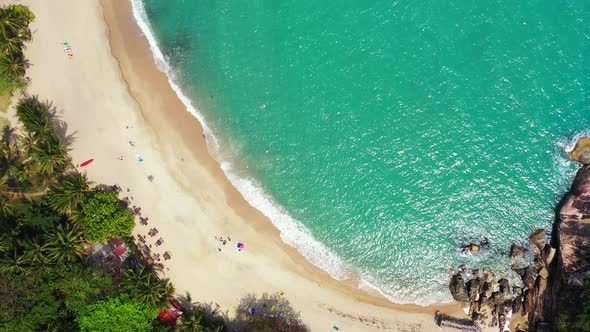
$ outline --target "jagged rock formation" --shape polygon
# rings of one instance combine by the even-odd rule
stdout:
[[[453,297],[456,301],[463,302],[467,302],[469,299],[466,286],[465,283],[461,274],[457,273],[452,278],[450,285],[450,291]]]
[[[549,288],[549,279],[552,274],[555,251],[549,244],[544,229],[539,229],[532,233],[529,239],[531,243],[531,249],[516,245],[510,248],[511,256],[514,264],[512,268],[520,276],[525,288],[513,287],[508,279],[496,277],[495,273],[488,269],[484,270],[483,276],[480,276],[479,270],[473,270],[471,279],[465,280],[467,268],[462,266],[451,278],[450,289],[455,300],[465,303],[469,307],[468,315],[481,326],[497,327],[500,332],[508,328],[514,331],[519,330],[535,331],[539,323],[552,320],[554,317],[548,317],[547,305],[552,302],[552,292]],[[534,254],[535,258],[532,264],[527,263],[525,259],[526,252]]]
[[[590,279],[590,165],[585,165],[579,169],[574,180],[570,191],[560,212],[560,219],[559,232],[561,255],[563,263],[564,275],[564,281],[567,285],[574,286],[582,286],[585,279]]]
[[[588,290],[586,285],[590,279],[590,137],[579,138],[573,150],[568,153],[572,159],[584,164],[578,171],[569,192],[563,200],[557,221],[554,226],[552,240],[549,244],[544,230],[537,230],[529,236],[529,241],[534,245],[530,248],[535,254],[534,263],[523,266],[528,249],[522,246],[514,245],[509,249],[513,263],[512,268],[521,278],[525,288],[510,287],[510,283],[506,278],[497,280],[493,272],[486,268],[481,278],[478,270],[473,270],[473,279],[463,280],[468,268],[463,265],[452,278],[450,288],[455,300],[468,304],[470,317],[484,326],[498,327],[501,332],[507,327],[512,331],[552,331],[556,329],[557,303],[563,299],[565,292],[571,295]]]

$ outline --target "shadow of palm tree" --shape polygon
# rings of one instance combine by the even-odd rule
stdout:
[[[240,331],[265,331],[306,332],[310,330],[301,320],[299,312],[295,311],[287,299],[279,294],[272,294],[264,293],[260,296],[250,293],[242,298],[236,309],[234,322],[230,325],[237,328]]]
[[[61,119],[53,102],[48,100],[40,101],[38,95],[26,95],[25,98],[29,99],[33,103],[41,106],[47,110],[48,119],[51,121],[51,126],[54,130],[57,135],[62,139],[65,144],[71,144],[76,138],[77,131],[67,135],[68,130],[68,126],[66,122]]]
[[[179,303],[184,313],[183,316],[196,315],[201,317],[201,324],[206,331],[213,331],[220,326],[227,326],[228,322],[230,322],[229,317],[229,312],[221,310],[219,304],[212,302],[207,303],[201,302],[193,302],[192,298],[189,292],[186,292],[185,295],[176,296],[176,299]]]

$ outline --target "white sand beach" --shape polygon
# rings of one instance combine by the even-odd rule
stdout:
[[[52,102],[75,140],[71,154],[75,165],[92,158],[94,162],[81,169],[96,184],[118,184],[123,190],[121,196],[134,197],[131,204],[141,207],[142,215],[149,218],[149,226],[137,225],[133,233],[145,235],[153,226],[159,230],[158,237],[148,237],[150,243],[161,236],[165,244],[151,248],[156,252],[171,251],[172,259],[165,262],[164,276],[171,279],[179,295],[189,291],[195,301],[207,303],[218,303],[224,313],[231,315],[240,298],[249,293],[282,292],[313,331],[331,331],[334,324],[344,331],[439,331],[433,320],[435,309],[458,316],[461,312],[459,304],[423,307],[411,305],[396,305],[377,294],[372,294],[358,289],[354,281],[337,281],[305,260],[295,249],[283,243],[278,232],[267,218],[248,204],[225,177],[217,162],[208,153],[200,124],[185,108],[168,83],[167,77],[157,69],[145,38],[133,18],[129,0],[56,0],[48,1],[32,0],[12,1],[2,0],[2,4],[19,3],[30,6],[37,18],[32,25],[33,41],[27,46],[26,55],[31,64],[27,74],[31,80],[28,93]],[[64,52],[64,41],[70,45],[74,56],[70,60]],[[232,239],[224,246],[215,240],[216,235]],[[245,251],[237,251],[236,242],[246,243]],[[151,183],[147,178],[150,174],[155,178]]]

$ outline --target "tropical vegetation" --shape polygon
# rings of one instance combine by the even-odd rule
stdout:
[[[28,63],[23,54],[25,42],[30,41],[32,36],[29,25],[35,18],[31,11],[26,6],[18,5],[4,6],[0,8],[0,94],[12,93],[10,92],[25,85],[25,72],[28,67]]]
[[[135,224],[133,215],[122,203],[118,198],[116,192],[94,192],[82,206],[80,216],[80,223],[85,235],[90,241],[97,242],[101,242],[106,240],[111,237],[121,237],[130,234]],[[72,193],[76,193],[76,200],[83,200],[83,197],[77,198],[79,191],[73,191],[63,192],[62,198],[71,201]]]
[[[92,188],[85,174],[79,173],[72,165],[68,154],[70,142],[49,103],[27,96],[18,102],[16,112],[20,128],[4,128],[0,143],[0,331],[34,331],[43,330],[66,331],[137,331],[185,329],[186,323],[175,326],[162,326],[156,318],[158,310],[169,308],[169,300],[174,294],[174,288],[168,280],[160,278],[147,260],[137,251],[129,237],[135,223],[133,215],[118,197],[116,192],[103,185]],[[91,245],[105,241],[112,237],[118,237],[126,241],[137,264],[110,266],[93,263],[89,257]],[[211,319],[202,311],[193,310],[187,317],[187,322],[200,331],[222,331],[226,328],[222,321],[216,324],[216,329],[208,329]]]

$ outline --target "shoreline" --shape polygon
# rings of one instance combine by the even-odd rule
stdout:
[[[431,330],[436,327],[433,317],[436,310],[463,317],[459,303],[424,306],[394,304],[378,294],[359,289],[354,280],[337,281],[326,272],[308,262],[298,251],[281,240],[279,232],[261,212],[251,207],[225,176],[217,161],[210,157],[199,121],[188,112],[168,82],[167,76],[157,68],[147,41],[133,18],[130,1],[94,0],[81,4],[73,0],[58,0],[50,4],[24,0],[19,2],[31,7],[37,17],[33,31],[33,41],[25,54],[33,65],[28,73],[32,79],[28,92],[54,102],[61,118],[68,124],[68,132],[75,135],[72,157],[75,162],[91,157],[96,159],[92,166],[83,169],[95,183],[117,184],[128,189],[135,202],[150,219],[150,227],[157,226],[166,243],[160,249],[171,251],[173,258],[167,265],[165,276],[173,282],[179,295],[190,290],[196,299],[205,303],[219,303],[224,313],[230,315],[243,296],[249,293],[275,292],[282,291],[312,331],[326,329],[334,325],[345,327],[347,331],[404,330],[410,329]],[[249,244],[244,252],[230,251],[231,245],[218,252],[214,237],[220,234]],[[75,55],[73,60],[66,59],[60,49],[62,41],[71,42]],[[85,31],[72,31],[71,26],[86,26]],[[65,12],[72,18],[66,22],[59,15]],[[147,161],[139,163],[133,160],[138,154]],[[133,232],[144,232],[145,227],[137,225]],[[156,176],[153,184],[145,179],[148,175]],[[135,141],[133,149],[126,145],[128,141]],[[117,155],[126,156],[124,161],[118,160]]]
[[[194,114],[188,110],[185,102],[178,96],[180,87],[172,87],[170,83],[171,78],[156,63],[152,47],[139,24],[133,12],[133,4],[127,5],[127,1],[119,2],[114,2],[110,0],[100,0],[103,8],[103,17],[109,31],[109,40],[112,53],[118,64],[122,73],[122,77],[130,91],[131,96],[138,102],[140,111],[151,127],[156,128],[167,120],[173,121],[172,127],[179,130],[187,149],[191,151],[198,161],[205,164],[219,182],[224,186],[228,203],[244,220],[271,237],[289,254],[294,262],[302,265],[306,273],[314,275],[320,274],[320,280],[325,280],[326,276],[332,281],[344,284],[348,291],[364,293],[367,297],[367,301],[384,300],[389,304],[396,306],[410,306],[418,309],[436,307],[440,310],[441,306],[456,307],[456,302],[436,302],[423,305],[415,303],[399,303],[391,300],[376,287],[361,279],[355,271],[345,273],[344,278],[339,279],[313,262],[300,252],[298,248],[284,241],[279,230],[270,219],[252,205],[234,185],[217,159],[211,155],[210,146],[206,140],[213,137],[215,149],[217,141],[203,122],[202,116]],[[166,80],[168,89],[176,95],[176,99],[183,106],[174,104],[174,114],[171,118],[179,117],[186,121],[179,122],[166,117],[160,118],[146,110],[150,108],[146,99],[143,103],[141,94],[129,87],[139,85],[140,76],[134,77],[139,71],[127,67],[139,67],[142,72],[149,71],[151,76],[163,76]],[[125,20],[129,16],[133,19],[133,23],[128,23],[123,26],[119,25],[121,19]],[[113,33],[110,25],[116,25],[121,30]],[[186,124],[191,121],[197,124],[190,129]],[[109,4],[113,8],[105,14],[104,10]],[[141,35],[134,42],[132,35]],[[147,61],[143,61],[146,57],[152,59],[151,64]],[[142,65],[137,65],[137,59],[142,59]],[[154,69],[161,75],[153,74]],[[132,57],[134,61],[127,61]],[[166,67],[170,66],[165,62]],[[133,52],[133,56],[128,55]]]
[[[175,81],[170,73],[174,70],[166,60],[159,47],[141,0],[131,0],[131,13],[147,42],[154,61],[157,68],[165,74],[172,89],[180,100],[185,106],[185,110],[195,117],[201,126],[208,154],[217,164],[231,184],[247,202],[251,206],[262,213],[279,231],[282,241],[293,247],[312,264],[325,271],[336,280],[344,280],[349,279],[362,280],[357,274],[340,261],[339,257],[330,251],[320,242],[314,239],[299,221],[292,218],[284,208],[277,204],[269,194],[264,191],[254,178],[241,177],[234,172],[235,161],[223,160],[220,144],[220,139],[215,136],[205,121],[204,117],[194,105],[192,100],[186,96],[179,85]],[[363,280],[369,287],[379,292],[378,288]],[[426,307],[428,304],[417,304]],[[360,287],[361,280],[357,283]]]

